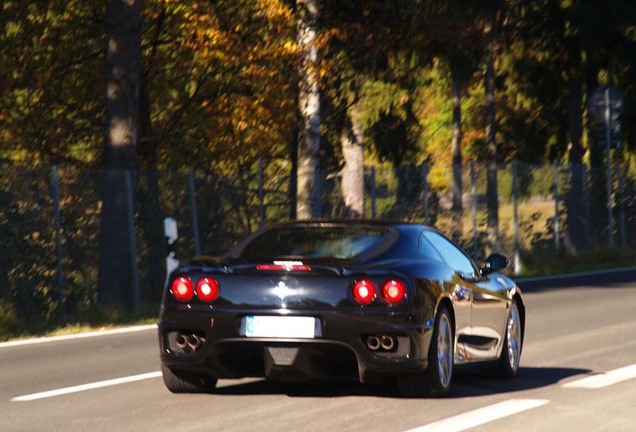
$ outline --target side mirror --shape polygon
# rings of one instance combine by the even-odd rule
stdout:
[[[497,253],[493,253],[487,258],[484,267],[480,270],[483,275],[505,269],[509,263],[509,259],[505,256],[501,254]]]

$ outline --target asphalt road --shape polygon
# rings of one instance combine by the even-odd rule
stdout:
[[[0,345],[0,431],[64,431],[269,431],[386,431],[403,432],[412,429],[450,431],[636,431],[636,271],[598,278],[528,282],[525,297],[528,310],[526,340],[519,377],[513,381],[497,380],[483,376],[476,371],[465,371],[456,377],[451,395],[445,399],[402,399],[391,386],[363,386],[355,382],[288,384],[255,380],[221,380],[216,395],[173,395],[166,390],[158,373],[159,368],[156,330],[150,329],[127,333],[13,346]]]

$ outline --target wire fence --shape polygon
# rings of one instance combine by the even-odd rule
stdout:
[[[523,272],[529,254],[555,252],[573,254],[603,248],[618,250],[636,247],[636,175],[625,169],[616,168],[607,183],[607,171],[583,166],[529,165],[516,163],[498,167],[498,244],[488,243],[487,208],[487,170],[485,165],[471,163],[456,168],[429,164],[411,167],[373,166],[365,170],[365,218],[422,222],[432,225],[453,238],[478,260],[494,247],[513,258],[512,273]],[[66,167],[53,167],[49,169],[5,168],[0,183],[0,329],[4,321],[19,322],[22,315],[36,316],[44,321],[90,308],[97,303],[101,228],[103,172]],[[184,172],[137,171],[128,173],[128,222],[117,228],[129,235],[128,250],[109,251],[132,256],[131,262],[122,265],[134,267],[137,304],[159,302],[166,274],[166,244],[163,235],[163,219],[170,216],[177,221],[179,236],[175,246],[178,258],[184,260],[199,254],[220,255],[239,239],[267,224],[288,219],[294,214],[290,164],[286,161],[260,159],[242,172],[226,175],[190,171]],[[322,172],[319,188],[322,218],[340,218],[347,214],[340,186],[340,173]],[[453,210],[452,181],[454,169],[461,174],[461,205]],[[612,194],[607,196],[605,184],[611,184]]]

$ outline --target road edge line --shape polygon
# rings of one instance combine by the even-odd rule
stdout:
[[[66,335],[43,337],[26,339],[3,342],[0,342],[0,349],[5,348],[23,346],[45,343],[70,340],[113,335],[131,333],[145,331],[158,328],[156,324],[150,324],[148,325],[139,325],[135,326],[119,327],[111,329],[99,330],[87,332],[77,333]]]

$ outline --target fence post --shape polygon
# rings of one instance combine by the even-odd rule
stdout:
[[[264,170],[263,157],[261,156],[258,160],[258,173],[259,195],[259,227],[263,227],[265,220],[264,186]]]
[[[553,163],[554,179],[554,199],[555,205],[554,224],[555,246],[556,250],[560,250],[560,235],[559,212],[559,183],[558,179],[559,175],[559,168],[558,161],[555,159]]]
[[[608,240],[609,248],[614,248],[615,244],[614,235],[614,226],[612,188],[612,172],[611,149],[611,120],[612,116],[611,111],[612,107],[610,103],[610,88],[607,86],[605,93],[605,111],[606,147],[607,181],[606,185],[607,189],[607,201],[608,223]]]
[[[194,252],[195,256],[199,256],[201,254],[199,233],[198,214],[196,198],[196,190],[194,170],[191,168],[188,172],[188,185],[190,202],[191,212],[192,229],[194,242]]]
[[[423,188],[423,193],[424,215],[424,223],[427,224],[429,223],[429,201],[428,197],[429,193],[428,188],[428,177],[429,169],[428,162],[424,162],[422,166]]]
[[[57,292],[58,310],[61,315],[65,315],[65,310],[63,301],[64,297],[63,291],[64,281],[62,261],[63,257],[62,253],[61,236],[61,223],[60,202],[59,183],[58,168],[55,164],[51,170],[51,180],[53,196],[54,224],[55,222],[55,241],[57,288]]]
[[[585,248],[589,249],[592,242],[592,233],[590,225],[591,221],[591,210],[590,189],[590,185],[588,179],[588,172],[587,167],[584,163],[582,166],[583,190],[584,209],[585,223]]]
[[[376,205],[377,194],[376,187],[376,170],[374,166],[372,166],[371,169],[371,218],[374,219],[376,218],[376,210],[377,212]]]
[[[627,237],[626,218],[624,206],[625,201],[624,197],[624,193],[623,186],[624,188],[623,177],[619,167],[616,167],[616,172],[618,184],[618,205],[619,213],[618,217],[619,221],[619,232],[621,243],[621,247],[624,251],[627,247]]]
[[[323,174],[319,167],[315,170],[315,190],[314,203],[313,203],[316,213],[314,217],[318,218],[322,218],[322,198],[323,178]]]
[[[472,219],[473,229],[473,257],[477,257],[478,249],[478,243],[477,220],[477,204],[476,181],[475,163],[473,159],[470,162],[471,192]]]
[[[518,163],[516,159],[512,163],[512,169],[513,205],[513,213],[514,235],[514,263],[513,263],[515,275],[519,274],[521,269],[520,260],[519,230],[518,209]]]
[[[138,312],[140,309],[140,292],[137,263],[137,246],[135,230],[134,209],[131,172],[130,170],[125,170],[125,188],[127,199],[127,213],[130,250],[130,260],[132,279],[133,306],[134,310]]]

